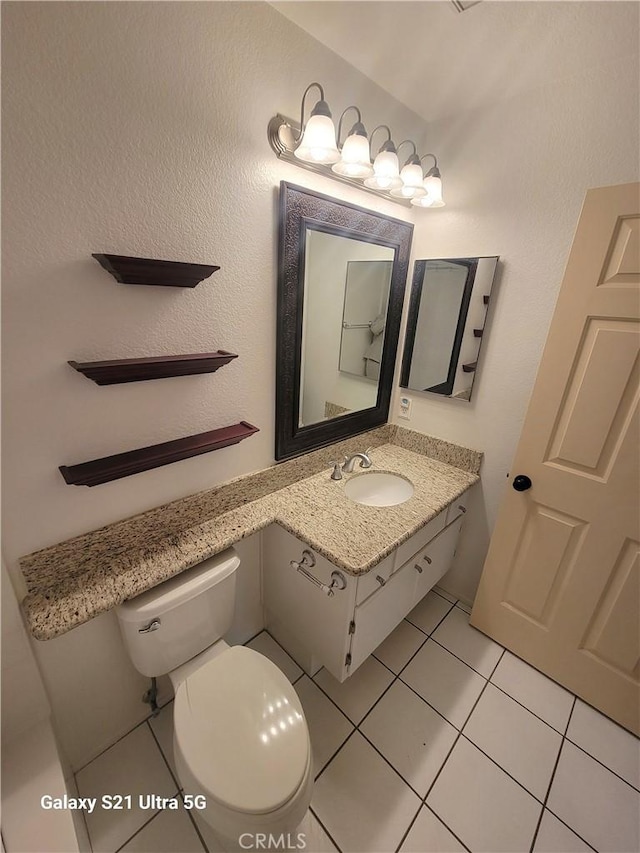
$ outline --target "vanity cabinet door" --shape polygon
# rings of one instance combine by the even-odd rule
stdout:
[[[371,653],[395,628],[412,608],[417,574],[409,562],[405,567],[394,573],[384,587],[356,608],[354,617],[355,627],[351,648],[351,662],[349,672],[350,676]]]
[[[454,555],[463,518],[459,516],[455,522],[444,529],[415,556],[409,563],[416,576],[415,594],[413,604],[417,604],[447,571],[451,566],[452,559]]]
[[[279,622],[292,634],[340,681],[346,677],[346,657],[350,643],[349,626],[355,604],[356,578],[345,572],[341,573],[346,582],[346,589],[336,591],[330,596],[290,565],[291,560],[300,562],[304,548],[311,552],[316,563],[306,571],[327,586],[331,584],[331,574],[337,568],[305,544],[274,523],[263,532],[263,601],[268,618]]]

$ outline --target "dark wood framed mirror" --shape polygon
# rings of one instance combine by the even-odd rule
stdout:
[[[277,326],[276,399],[276,460],[283,460],[373,428],[387,422],[413,229],[413,225],[282,181],[280,188]]]

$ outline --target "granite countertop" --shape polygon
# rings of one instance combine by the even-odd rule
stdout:
[[[346,572],[356,576],[371,569],[477,481],[482,454],[395,426],[388,426],[230,482],[23,557],[20,564],[29,591],[22,604],[31,634],[41,640],[54,638],[221,551],[270,524],[276,522]],[[371,446],[372,470],[402,474],[414,484],[414,495],[405,503],[389,507],[370,507],[354,502],[343,493],[346,482],[363,471],[356,466],[354,473],[337,482],[331,479],[330,460]]]

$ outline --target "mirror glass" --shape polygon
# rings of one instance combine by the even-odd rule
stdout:
[[[280,234],[278,302],[276,405],[276,459],[283,459],[351,436],[387,422],[413,226],[408,223],[283,182],[280,191]]]
[[[375,406],[377,397],[394,252],[391,248],[328,233],[309,227],[306,233],[301,369],[299,426],[309,425]]]
[[[415,261],[401,378],[401,386],[411,390],[428,392],[467,401],[471,398],[480,350],[485,330],[485,321],[489,299],[495,275],[498,257],[486,257],[420,260]]]

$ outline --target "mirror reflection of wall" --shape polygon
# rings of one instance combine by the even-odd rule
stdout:
[[[406,335],[401,382],[402,387],[417,391],[424,391],[464,400],[470,400],[484,328],[488,299],[492,288],[498,257],[418,260],[415,264]]]
[[[434,391],[439,387],[446,384],[463,300],[468,271],[468,267],[458,262],[443,261],[427,262],[427,272],[422,280],[421,305],[429,305],[429,310],[419,311],[411,366],[408,383],[410,388]]]
[[[367,379],[365,353],[375,358],[374,336],[369,328],[344,330],[342,324],[365,325],[383,315],[378,324],[382,326],[381,333],[375,337],[383,338],[384,323],[389,297],[389,285],[394,252],[391,248],[341,236],[308,227],[306,234],[300,394],[299,426],[306,426],[345,414],[375,406],[378,394],[377,376]],[[340,364],[343,356],[345,366],[355,368],[349,371]],[[353,334],[353,344],[346,339]]]
[[[392,266],[392,261],[370,261],[348,261],[347,268],[340,351],[339,371],[377,381],[379,377]]]

